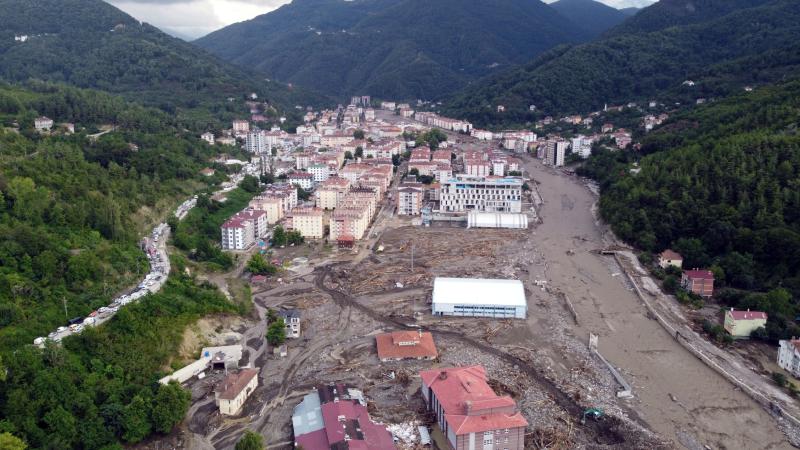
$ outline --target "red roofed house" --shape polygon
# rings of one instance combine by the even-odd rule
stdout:
[[[681,255],[671,249],[667,249],[662,252],[659,256],[658,262],[660,267],[664,269],[670,266],[674,266],[678,268],[682,268],[683,259]]]
[[[247,398],[254,391],[258,385],[258,369],[251,369],[243,369],[237,373],[233,373],[227,376],[222,382],[215,393],[215,399],[221,414],[230,415],[235,415],[239,413]]]
[[[497,396],[487,383],[485,369],[481,366],[472,366],[421,371],[420,375],[422,379],[422,393],[429,410],[435,413],[439,426],[454,450],[471,450],[481,448],[485,450],[522,450],[524,446],[524,435],[528,423],[519,411],[514,400],[508,396]]]
[[[401,331],[376,335],[376,340],[378,356],[382,362],[406,359],[423,359],[430,360],[435,359],[438,355],[431,332],[416,331]]]
[[[362,392],[341,384],[320,386],[314,392],[305,396],[303,401],[295,408],[292,421],[295,438],[295,446],[308,450],[394,450],[393,438],[385,426],[374,422],[370,419]]]
[[[713,294],[714,274],[709,270],[687,270],[683,272],[681,280],[681,286],[686,290],[702,297],[710,298]]]
[[[725,311],[724,328],[729,334],[735,338],[749,338],[752,332],[758,328],[766,326],[767,318],[767,314],[764,312],[745,310],[747,311],[737,311],[732,308]]]

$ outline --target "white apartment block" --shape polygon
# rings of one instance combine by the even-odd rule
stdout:
[[[464,160],[464,168],[467,175],[478,177],[487,177],[491,175],[492,165],[488,161],[482,160],[470,159]]]
[[[287,180],[290,184],[297,185],[306,190],[310,190],[313,186],[313,181],[314,177],[311,173],[305,172],[293,172],[288,175]]]
[[[326,180],[330,177],[330,167],[326,164],[315,164],[307,166],[307,170],[313,177],[312,181],[315,183],[320,183]]]
[[[795,377],[800,377],[800,340],[796,339],[790,340],[779,340],[778,365],[789,372]]]
[[[206,142],[210,145],[214,145],[215,143],[215,138],[214,134],[210,132],[206,132],[201,135],[201,139]]]
[[[556,167],[564,166],[566,153],[569,143],[566,141],[556,141],[555,143],[549,144],[548,143],[546,153],[545,155],[544,164],[549,165]]]
[[[246,150],[251,153],[255,154],[259,154],[266,153],[268,149],[266,137],[265,132],[259,130],[255,130],[247,133],[245,142]]]
[[[581,156],[581,158],[587,158],[591,155],[591,151],[593,142],[592,139],[585,136],[580,135],[572,139],[571,147],[572,145],[572,152],[577,154]]]
[[[267,214],[263,211],[246,209],[236,214],[223,224],[221,228],[221,245],[224,250],[243,250],[248,248],[255,243],[255,241],[265,235],[267,231]]]
[[[440,212],[463,212],[473,210],[491,212],[505,212],[520,213],[522,209],[522,188],[523,182],[520,178],[471,176],[462,174],[441,182],[440,195]]]
[[[408,215],[415,216],[420,215],[423,204],[424,194],[424,189],[420,183],[407,183],[400,186],[398,190],[397,205],[397,215]]]

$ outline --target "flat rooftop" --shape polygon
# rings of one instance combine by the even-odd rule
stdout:
[[[519,280],[466,278],[454,278],[436,277],[434,281],[432,302],[442,304],[456,304],[475,305],[500,304],[514,306],[527,306],[523,282]]]

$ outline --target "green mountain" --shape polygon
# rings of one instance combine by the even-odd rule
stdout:
[[[12,81],[35,79],[71,84],[78,87],[99,89],[168,111],[218,108],[229,96],[240,100],[252,91],[286,109],[309,99],[296,95],[285,86],[268,82],[220,60],[193,45],[172,37],[147,24],[143,24],[102,0],[0,0],[0,78]]]
[[[767,3],[770,0],[661,0],[643,10],[632,19],[626,21],[617,27],[609,31],[608,35],[617,35],[634,33],[659,31],[671,27],[706,22],[741,9],[750,8]]]
[[[760,88],[673,117],[645,138],[641,152],[604,152],[592,157],[580,173],[599,179],[601,186],[600,211],[618,236],[649,253],[671,248],[684,255],[684,267],[709,267],[714,271],[720,299],[730,306],[766,311],[769,315],[766,337],[774,340],[797,336],[800,329],[794,320],[800,313],[800,131],[800,80]],[[630,161],[639,159],[640,173],[629,173]]]
[[[622,13],[627,17],[633,16],[637,14],[641,9],[642,8],[633,7],[629,7],[627,8],[623,8],[618,10]]]
[[[591,43],[554,49],[521,67],[481,81],[461,92],[446,104],[445,113],[470,119],[479,125],[494,126],[521,124],[532,121],[543,114],[555,114],[565,112],[585,112],[602,108],[604,104],[623,103],[657,97],[663,101],[692,101],[696,98],[726,95],[748,84],[758,84],[780,80],[784,75],[793,73],[800,63],[797,39],[800,34],[800,10],[794,0],[773,0],[765,4],[734,11],[704,22],[667,28],[659,31],[622,34],[606,37]],[[495,106],[506,105],[506,112],[497,114]],[[686,79],[697,83],[694,87],[681,86]],[[539,108],[535,114],[527,110],[531,103]],[[632,19],[646,14],[647,8]]]
[[[538,0],[295,0],[277,10],[245,22],[232,25],[200,39],[194,43],[229,61],[261,71],[271,77],[342,97],[358,94],[369,94],[377,97],[402,99],[439,98],[464,86],[467,81],[525,61],[558,44],[586,39],[588,33]]]
[[[621,11],[614,8],[593,0],[559,0],[549,5],[563,16],[584,29],[593,36],[597,36],[609,29],[623,22],[628,16]]]

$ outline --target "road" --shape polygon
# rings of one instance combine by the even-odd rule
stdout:
[[[561,290],[571,298],[580,320],[573,330],[576,336],[600,335],[599,351],[619,369],[633,386],[634,399],[628,403],[649,426],[679,446],[701,449],[705,445],[715,448],[775,449],[791,447],[771,416],[748,396],[740,391],[682,347],[655,321],[649,318],[645,307],[625,283],[612,259],[598,255],[592,252],[609,244],[607,228],[594,217],[596,197],[574,177],[567,177],[542,165],[529,157],[523,157],[526,170],[539,183],[538,188],[544,203],[539,211],[542,222],[535,230],[535,246],[547,263],[543,265],[533,264],[529,267],[531,282],[535,279],[547,279],[551,288]]]

